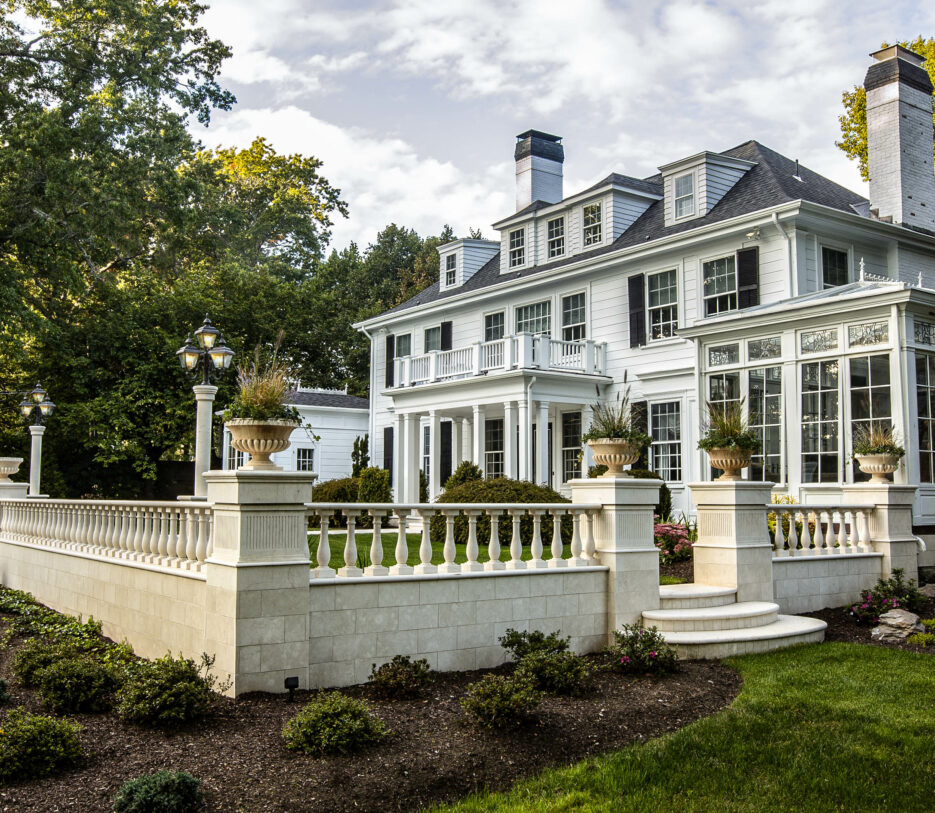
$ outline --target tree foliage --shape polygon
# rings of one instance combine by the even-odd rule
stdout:
[[[835,144],[852,160],[857,160],[862,179],[869,182],[867,139],[866,93],[863,86],[854,86],[852,90],[843,91],[842,98],[844,113],[838,117],[843,138]],[[924,66],[935,85],[935,38],[925,38],[920,35],[914,40],[897,43],[925,57]],[[883,42],[881,48],[889,47],[889,43]],[[935,106],[933,106],[933,118],[935,118]]]

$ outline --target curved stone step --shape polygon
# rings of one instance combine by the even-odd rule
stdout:
[[[803,643],[817,643],[823,641],[827,624],[819,619],[779,614],[777,621],[767,625],[744,629],[673,632],[665,634],[666,641],[675,646],[681,659],[717,659],[737,655],[759,653]]]
[[[720,606],[736,602],[736,588],[685,583],[686,584],[668,585],[659,586],[661,609],[681,609]]]
[[[771,602],[742,602],[709,607],[649,610],[643,612],[644,626],[655,626],[660,631],[666,633],[704,631],[722,631],[753,628],[772,624],[778,619],[779,605]]]

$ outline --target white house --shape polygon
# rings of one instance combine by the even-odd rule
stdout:
[[[290,404],[298,409],[303,424],[292,433],[290,446],[286,451],[272,455],[272,461],[287,471],[309,471],[318,474],[318,482],[350,476],[352,468],[352,452],[355,439],[369,434],[369,405],[366,399],[348,395],[346,390],[315,389],[299,387],[290,400]],[[230,445],[230,434],[225,426],[223,441],[223,469],[234,469],[243,464],[245,456]]]
[[[872,420],[892,421],[909,452],[894,480],[920,484],[913,513],[917,533],[935,532],[935,175],[933,171],[932,86],[919,56],[898,46],[875,52],[867,76],[870,201],[757,142],[670,160],[648,179],[613,173],[591,187],[566,196],[562,183],[564,151],[560,138],[530,129],[516,142],[516,211],[494,224],[497,241],[463,239],[440,247],[441,281],[399,306],[358,325],[371,337],[372,459],[391,471],[397,501],[417,502],[419,468],[427,472],[432,496],[438,494],[447,475],[463,458],[476,461],[488,474],[533,480],[559,488],[582,473],[580,438],[594,401],[614,399],[627,387],[642,406],[653,441],[649,463],[669,484],[677,509],[691,511],[686,483],[711,478],[706,458],[696,447],[705,403],[743,399],[764,443],[747,476],[770,481],[799,501],[834,501],[842,484],[866,479],[851,462],[853,429]]]

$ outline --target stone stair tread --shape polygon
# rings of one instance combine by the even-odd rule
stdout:
[[[777,621],[761,626],[722,630],[701,630],[678,632],[669,632],[664,634],[666,642],[675,645],[683,644],[687,645],[716,644],[746,641],[778,639],[824,631],[827,627],[826,622],[813,618],[790,615],[779,615]]]
[[[736,594],[736,588],[724,586],[700,585],[691,582],[680,584],[659,586],[660,599],[680,599],[703,598],[728,597]]]
[[[740,602],[708,607],[660,609],[643,611],[642,615],[645,620],[694,621],[743,618],[760,616],[778,612],[780,605],[770,602],[752,601],[750,602]]]

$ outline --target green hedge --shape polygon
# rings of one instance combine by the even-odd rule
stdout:
[[[360,483],[360,478],[349,477],[330,480],[315,484],[313,488],[313,502],[324,503],[352,503],[357,502]],[[330,517],[329,524],[333,527],[346,527],[346,518],[341,514]],[[317,528],[320,524],[320,519],[316,516],[310,516],[310,527]]]
[[[497,478],[488,480],[473,480],[448,490],[437,499],[436,503],[568,503],[569,501],[551,488],[508,478]],[[512,518],[507,514],[499,518],[498,528],[500,543],[503,548],[508,548],[512,535]],[[431,536],[433,543],[442,544],[445,538],[445,517],[438,515],[431,520]],[[490,520],[487,516],[478,517],[477,530],[478,544],[482,549],[489,542]],[[455,540],[457,544],[466,544],[468,533],[468,520],[460,514],[455,521]],[[549,558],[548,552],[552,536],[552,518],[543,516],[541,533],[545,558]],[[523,515],[520,527],[523,545],[528,546],[532,539],[533,520],[529,515]],[[567,515],[562,518],[562,537],[565,544],[570,544],[573,531],[573,520]]]

